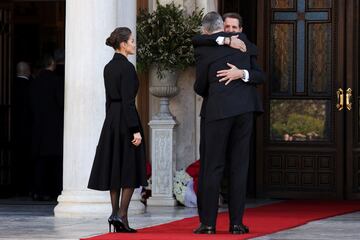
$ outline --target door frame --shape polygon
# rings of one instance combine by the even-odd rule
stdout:
[[[346,10],[347,14],[346,23],[346,36],[348,36],[346,40],[346,55],[345,74],[346,84],[344,90],[351,88],[353,92],[352,103],[352,111],[346,111],[346,135],[350,137],[346,137],[346,179],[346,192],[345,194],[347,199],[360,199],[360,181],[359,176],[360,166],[359,122],[358,124],[359,116],[359,104],[358,100],[359,92],[359,59],[360,55],[359,50],[360,45],[359,42],[360,21],[359,16],[360,18],[359,10],[360,12],[359,0],[347,0]]]

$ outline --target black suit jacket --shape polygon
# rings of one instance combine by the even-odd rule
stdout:
[[[63,137],[64,100],[64,87],[62,82],[56,74],[52,71],[44,69],[40,71],[39,75],[32,81],[30,93],[31,101],[32,131],[32,150],[33,154],[43,156],[62,155]]]
[[[13,82],[12,103],[12,124],[13,138],[15,146],[22,145],[28,145],[31,141],[31,134],[30,127],[31,129],[30,108],[30,90],[31,78],[27,79],[23,77],[16,77]]]
[[[239,34],[239,38],[243,40],[248,47],[248,51],[244,53],[237,49],[234,49],[227,46],[209,46],[208,41],[214,41],[219,36],[223,36],[229,33],[220,32],[215,34],[209,35],[196,36],[193,40],[195,50],[196,68],[196,80],[194,85],[194,89],[196,93],[204,98],[200,115],[208,121],[222,119],[238,115],[247,112],[263,112],[262,104],[258,93],[256,90],[256,84],[264,83],[265,75],[256,63],[256,48],[250,46],[249,42],[244,34]],[[249,74],[249,82],[245,82],[241,80],[233,81],[227,85],[223,82],[219,82],[220,78],[216,77],[217,70],[228,69],[227,63],[231,63],[239,68],[248,70]],[[201,46],[201,38],[205,40]]]

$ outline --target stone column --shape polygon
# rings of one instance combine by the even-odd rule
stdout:
[[[151,129],[151,148],[152,170],[152,196],[148,199],[147,204],[151,206],[176,206],[176,201],[173,197],[173,178],[175,170],[176,163],[175,140],[175,128],[177,124],[175,120],[171,119],[162,119],[156,120],[152,119],[149,124]]]
[[[130,28],[135,39],[136,39],[136,27],[137,7],[137,1],[133,0],[120,0],[122,1],[118,1],[118,3],[117,10],[118,8],[117,17],[117,26],[122,27],[126,27]],[[129,55],[129,59],[136,67],[136,55],[131,55],[130,57]]]
[[[57,217],[67,216],[76,217],[93,216],[91,217],[108,216],[111,211],[109,192],[94,191],[87,189],[87,185],[94,156],[105,114],[105,95],[103,77],[103,69],[106,63],[112,58],[113,50],[105,44],[105,39],[117,25],[118,10],[117,6],[118,0],[66,0],[66,42],[65,105],[63,182],[63,190],[58,199],[58,204],[54,211]],[[129,212],[144,212],[144,206],[140,203],[135,205],[132,201]],[[131,16],[136,15],[135,11],[126,13]]]
[[[196,6],[200,9],[204,9],[204,14],[205,14],[211,11],[218,11],[218,1],[216,0],[196,0]]]
[[[164,72],[164,79],[160,80],[158,79],[156,69],[152,68],[149,72],[149,76],[151,84],[151,93],[160,98],[160,105],[163,104],[166,106],[160,106],[159,112],[155,115],[152,116],[152,120],[149,122],[151,139],[150,143],[151,147],[152,171],[152,195],[147,203],[148,205],[163,206],[175,206],[176,202],[173,196],[173,180],[176,164],[176,147],[175,128],[177,125],[175,118],[170,111],[163,111],[168,109],[168,100],[163,100],[177,94],[178,90],[176,85],[171,85],[169,81],[172,77],[172,83],[177,80],[177,74],[172,74],[168,72]],[[168,84],[164,84],[165,81]]]

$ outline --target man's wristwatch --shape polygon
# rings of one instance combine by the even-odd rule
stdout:
[[[231,43],[231,38],[229,37],[225,37],[224,40],[224,45],[229,45],[230,47]]]
[[[218,45],[230,45],[231,43],[231,39],[230,37],[226,37],[220,36],[218,37],[217,37],[216,41]]]

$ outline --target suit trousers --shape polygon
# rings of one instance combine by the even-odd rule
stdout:
[[[252,133],[254,117],[253,111],[236,116],[214,121],[206,122],[202,119],[201,123],[200,134],[202,139],[200,146],[200,168],[198,198],[198,210],[201,223],[210,226],[215,226],[217,217],[220,186],[224,171],[226,161],[228,161],[229,169],[229,207],[230,225],[242,224],[242,220],[244,212],[246,197],[246,185],[250,153],[250,141]]]

